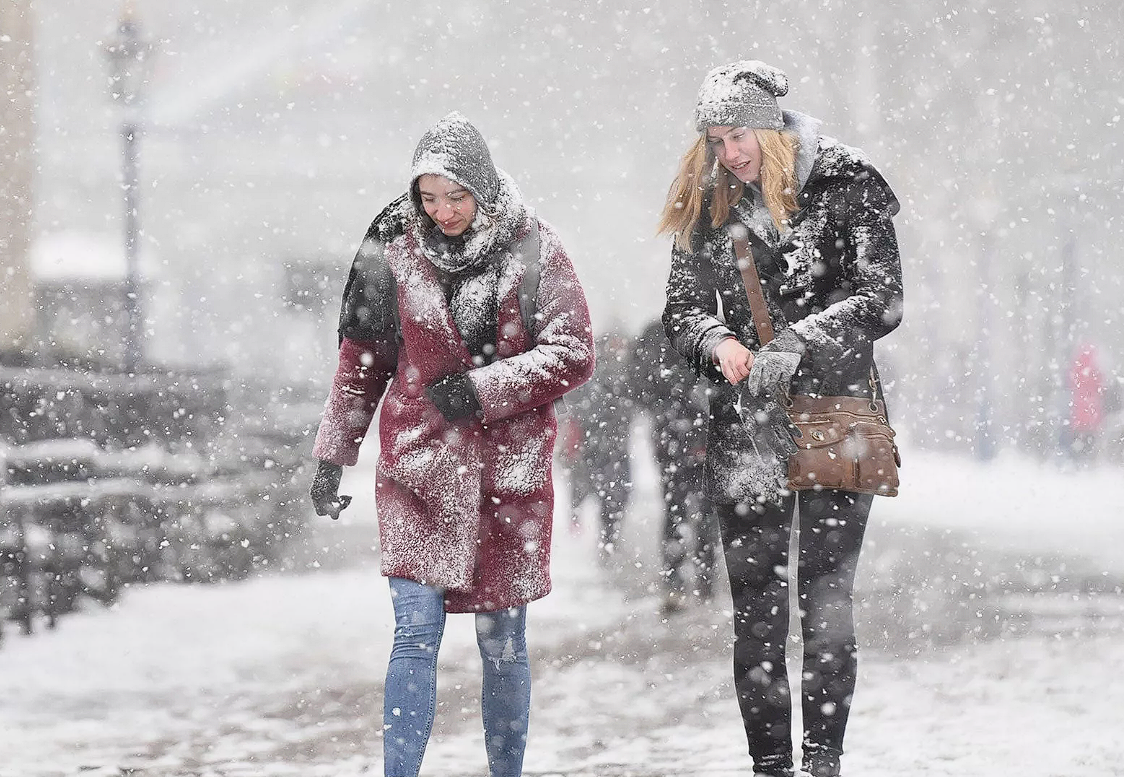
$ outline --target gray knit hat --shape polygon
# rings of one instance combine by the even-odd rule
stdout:
[[[784,126],[782,113],[775,99],[788,93],[788,79],[782,71],[758,60],[734,62],[714,68],[706,76],[699,91],[695,117],[696,128],[701,132],[712,126],[743,126],[751,128],[780,129]]]
[[[419,212],[423,210],[417,188],[418,177],[427,174],[441,175],[467,188],[479,204],[488,207],[495,203],[499,192],[499,177],[485,140],[477,128],[458,112],[452,112],[443,117],[423,135],[416,147],[411,166],[410,196]]]

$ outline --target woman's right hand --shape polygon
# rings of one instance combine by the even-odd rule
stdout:
[[[736,384],[748,377],[753,361],[753,354],[736,339],[732,337],[728,337],[716,346],[714,350],[713,358],[720,368],[723,375],[731,384]]]

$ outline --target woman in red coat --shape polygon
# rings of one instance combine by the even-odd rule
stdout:
[[[513,181],[494,166],[484,138],[462,115],[447,115],[423,136],[414,154],[409,191],[385,209],[369,228],[345,289],[338,366],[314,448],[319,463],[311,494],[318,513],[336,516],[349,500],[337,494],[342,465],[353,465],[377,405],[385,393],[379,424],[380,448],[375,483],[383,572],[389,579],[397,623],[384,694],[384,752],[386,777],[417,776],[436,707],[436,664],[446,612],[474,612],[484,669],[483,718],[491,775],[507,777],[521,774],[530,696],[530,676],[524,634],[525,604],[550,592],[549,561],[553,507],[551,468],[556,425],[552,401],[589,378],[595,360],[585,295],[557,235],[528,209]],[[538,276],[534,318],[520,312],[528,271]]]

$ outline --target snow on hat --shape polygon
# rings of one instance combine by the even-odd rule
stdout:
[[[426,174],[440,175],[454,181],[468,189],[478,203],[486,207],[495,204],[499,191],[499,178],[485,140],[477,128],[458,112],[452,112],[443,117],[423,135],[416,147],[411,166],[410,195],[418,211],[423,212],[417,188],[417,179]]]
[[[752,128],[781,129],[784,125],[782,113],[775,99],[788,93],[788,79],[782,71],[760,61],[750,60],[731,63],[714,68],[708,73],[700,87],[695,115],[696,128],[701,132],[712,126],[743,126]]]

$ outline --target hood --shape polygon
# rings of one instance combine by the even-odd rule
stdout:
[[[420,176],[428,174],[439,175],[454,181],[464,187],[473,195],[478,207],[489,209],[494,206],[500,189],[499,176],[487,145],[480,131],[459,112],[451,112],[441,119],[423,135],[416,147],[411,164],[409,195],[419,213],[424,213],[417,188],[417,181]]]
[[[797,193],[803,189],[809,178],[819,150],[820,129],[823,125],[820,120],[800,112],[783,110],[784,130],[795,135],[798,141],[798,147],[796,159]]]

